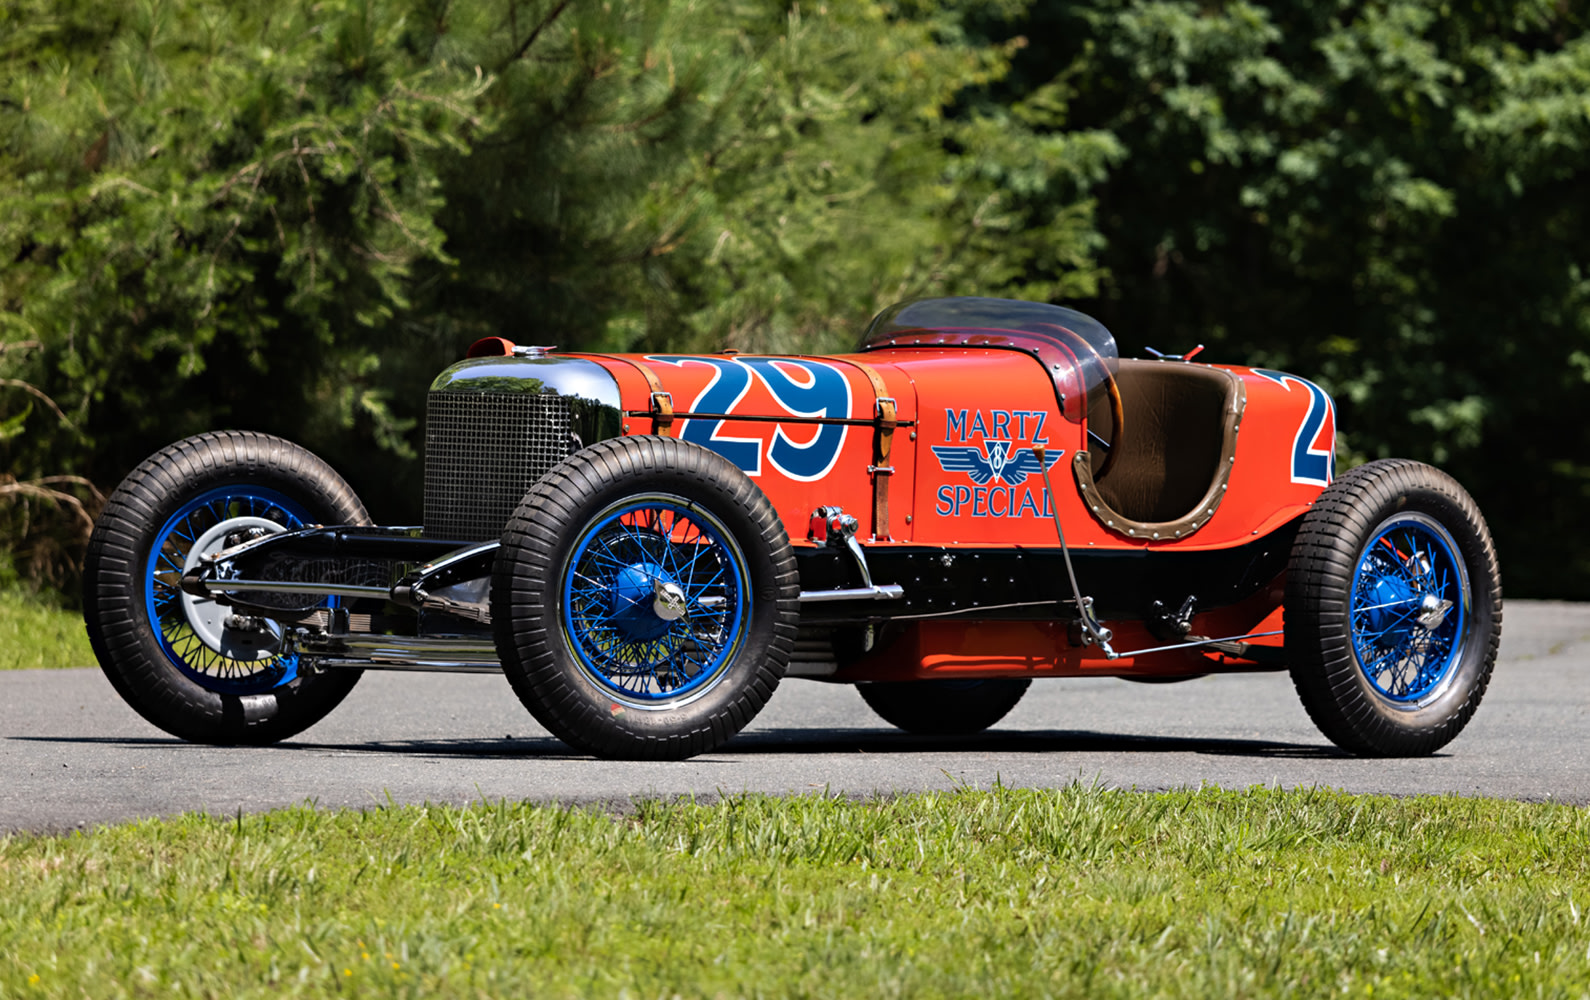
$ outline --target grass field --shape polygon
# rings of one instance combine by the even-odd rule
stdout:
[[[1126,793],[1076,787],[1053,791],[959,792],[874,800],[736,798],[710,805],[645,803],[629,815],[516,805],[326,813],[304,808],[241,818],[192,817],[109,828],[81,837],[14,836],[0,842],[0,996],[751,996],[1582,997],[1590,993],[1590,811],[1486,800],[1360,798],[1325,792]]]
[[[92,666],[96,662],[84,631],[81,614],[74,611],[65,611],[16,590],[0,589],[0,669],[54,668]]]

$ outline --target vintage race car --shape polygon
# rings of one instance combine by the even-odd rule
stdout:
[[[1124,361],[1100,322],[1055,305],[982,298],[937,298],[901,304],[876,317],[853,355],[819,356],[577,354],[487,338],[433,381],[427,405],[423,526],[371,526],[359,498],[327,464],[293,443],[253,432],[213,432],[174,443],[137,467],[111,496],[90,542],[85,591],[86,624],[104,673],[137,712],[172,735],[207,743],[270,743],[304,730],[335,708],[365,669],[500,671],[544,727],[581,752],[620,758],[682,758],[717,747],[749,723],[786,676],[853,684],[884,720],[915,733],[972,733],[998,722],[1037,678],[1108,676],[1159,683],[1230,671],[1290,670],[1304,705],[1328,739],[1359,755],[1426,755],[1454,738],[1475,711],[1493,668],[1503,618],[1498,564],[1485,522],[1470,496],[1444,472],[1407,460],[1377,460],[1334,478],[1334,405],[1323,390],[1293,374],[1172,357]]]

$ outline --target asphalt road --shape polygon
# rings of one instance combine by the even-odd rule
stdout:
[[[971,785],[1055,786],[1077,781],[1146,789],[1198,786],[1318,786],[1393,794],[1454,793],[1590,804],[1590,605],[1514,601],[1507,606],[1501,657],[1488,695],[1466,732],[1434,758],[1390,761],[1359,760],[1342,755],[1319,735],[1300,706],[1286,674],[1213,677],[1175,685],[1139,685],[1106,678],[1040,681],[998,728],[974,739],[930,740],[903,735],[876,720],[852,688],[807,681],[788,681],[753,725],[719,751],[681,763],[606,762],[574,756],[535,724],[501,677],[370,673],[333,716],[294,740],[266,749],[222,749],[182,744],[145,723],[119,700],[97,669],[0,672],[0,830],[60,830],[131,818],[198,810],[227,815],[313,800],[321,807],[362,807],[387,802],[456,802],[499,798],[624,804],[638,797],[744,792],[865,794]]]

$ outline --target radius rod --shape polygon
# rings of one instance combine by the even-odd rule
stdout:
[[[1033,448],[1050,500],[1050,505],[1072,593],[1079,615],[1085,643],[1098,645],[1108,659],[1113,660],[1119,657],[1110,644],[1114,634],[1099,622],[1093,612],[1093,600],[1081,595],[1069,550],[1065,538],[1059,510],[1058,494],[1053,489],[1044,445],[1035,443]]]

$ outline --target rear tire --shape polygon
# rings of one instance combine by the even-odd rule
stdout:
[[[1383,757],[1429,755],[1456,737],[1473,715],[1488,685],[1501,637],[1502,595],[1496,555],[1485,521],[1472,499],[1454,479],[1435,468],[1408,460],[1379,460],[1352,470],[1326,489],[1303,520],[1289,562],[1285,603],[1285,644],[1293,680],[1304,706],[1321,731],[1337,745],[1358,755]]]
[[[611,759],[681,759],[716,748],[744,727],[763,707],[784,675],[798,623],[798,571],[784,526],[766,496],[738,467],[705,448],[667,437],[633,436],[611,439],[584,448],[553,468],[532,488],[505,528],[492,579],[492,614],[497,647],[507,677],[523,703],[543,726],[576,750]]]
[[[314,523],[367,524],[367,511],[349,486],[322,460],[295,444],[265,434],[227,431],[204,434],[177,442],[143,462],[114,491],[95,525],[84,566],[84,617],[89,638],[104,673],[127,703],[152,724],[181,739],[208,744],[270,744],[294,735],[323,718],[346,696],[361,675],[356,670],[300,675],[297,658],[230,643],[218,623],[225,616],[222,606],[182,594],[175,585],[184,567],[199,555],[199,542],[212,551],[228,531],[250,526],[278,532]]]
[[[900,729],[919,735],[970,735],[991,727],[1011,711],[1026,693],[1031,681],[1024,678],[996,678],[992,679],[940,680],[865,683],[857,685],[858,693],[881,718]]]

